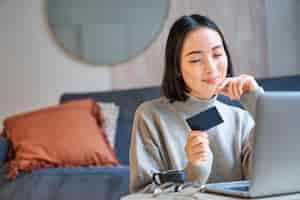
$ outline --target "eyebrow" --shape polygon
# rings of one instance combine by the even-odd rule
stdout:
[[[200,50],[195,50],[197,51],[192,51],[186,54],[185,56],[188,56],[194,54],[200,54],[204,52]],[[214,50],[218,48],[221,48],[223,46],[221,45],[216,45],[216,46],[212,48]]]

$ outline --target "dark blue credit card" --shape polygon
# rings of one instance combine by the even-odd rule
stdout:
[[[206,131],[209,129],[214,127],[224,122],[216,107],[212,107],[191,117],[186,120],[191,129],[191,130],[195,130]]]

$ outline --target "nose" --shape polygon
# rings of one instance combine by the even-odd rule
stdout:
[[[216,72],[217,68],[215,63],[213,59],[209,57],[208,56],[207,61],[205,65],[205,72],[209,74],[214,74]]]

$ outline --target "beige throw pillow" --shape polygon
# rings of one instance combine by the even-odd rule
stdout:
[[[113,102],[104,102],[98,101],[97,103],[100,107],[103,115],[104,121],[104,122],[103,126],[107,135],[108,140],[112,147],[116,146],[115,145],[115,140],[117,128],[117,122],[119,114],[120,107],[118,105]]]

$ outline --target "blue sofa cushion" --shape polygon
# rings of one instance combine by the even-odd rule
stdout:
[[[5,137],[0,136],[0,166],[3,165],[6,160],[8,155],[9,145],[8,141],[4,138]]]
[[[264,90],[269,91],[300,91],[300,73],[299,75],[285,76],[278,77],[266,78],[257,79],[258,83],[262,86],[263,86]]]

